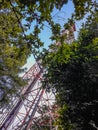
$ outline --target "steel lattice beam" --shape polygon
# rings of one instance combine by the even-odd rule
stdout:
[[[50,119],[48,119],[48,123],[50,126],[50,130],[51,130],[57,127],[52,126],[52,121],[53,121],[55,116],[53,115],[52,108],[51,106],[54,104],[54,100],[55,98],[52,93],[49,94],[45,91],[47,90],[42,89],[41,84],[42,86],[41,82],[43,71],[43,69],[39,68],[38,64],[36,62],[30,69],[23,77],[23,79],[28,80],[28,85],[23,88],[20,92],[20,97],[13,97],[12,100],[12,106],[9,110],[6,108],[5,107],[5,111],[1,113],[0,118],[1,118],[0,123],[0,130],[28,130],[34,125],[38,126],[39,127],[43,126],[47,124],[47,122],[40,120],[46,116],[47,118],[47,115],[50,116]],[[46,113],[45,111],[44,114],[41,109],[43,106],[47,106],[48,109]],[[53,96],[51,101],[49,101],[49,100],[51,96]],[[38,112],[40,111],[41,113]],[[4,118],[3,116],[4,113]]]

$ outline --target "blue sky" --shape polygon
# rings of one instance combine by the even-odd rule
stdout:
[[[71,15],[74,11],[74,6],[71,0],[69,0],[68,4],[64,5],[62,9],[60,11],[56,9],[55,8],[52,14],[53,20],[57,23],[61,24],[62,28],[65,22],[66,23],[69,17],[70,19]],[[40,36],[41,39],[44,43],[45,48],[47,48],[52,42],[49,38],[51,35],[51,30],[49,28],[47,23],[45,23],[45,25],[44,29],[39,36]],[[35,61],[32,55],[28,58],[27,62],[24,67],[28,68],[29,69],[35,62]],[[80,21],[78,21],[75,23],[76,27],[76,32],[73,34],[75,34],[75,38],[77,38],[78,33],[79,29],[81,26],[82,20]],[[34,25],[32,25],[31,29],[28,33],[32,31],[31,30],[33,30]]]

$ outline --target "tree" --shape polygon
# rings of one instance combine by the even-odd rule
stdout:
[[[5,10],[4,12],[3,9],[0,13],[0,47],[0,101],[8,100],[9,99],[9,95],[18,91],[19,91],[20,86],[24,85],[23,80],[24,79],[19,78],[19,72],[20,74],[23,70],[22,67],[26,62],[27,59],[30,54],[30,51],[27,46],[26,41],[27,40],[22,39],[22,30],[20,28],[18,22],[17,24],[17,19],[14,14],[15,13]]]
[[[19,89],[18,87],[22,85],[24,83],[20,82],[23,80],[19,77],[19,73],[21,72],[21,68],[26,62],[26,60],[31,53],[33,53],[34,57],[36,58],[39,53],[39,49],[43,44],[38,36],[42,29],[43,31],[44,23],[46,20],[53,30],[55,26],[51,16],[51,13],[55,7],[60,10],[62,6],[68,2],[68,0],[56,0],[58,1],[53,0],[49,0],[48,3],[44,0],[24,0],[8,0],[1,0],[0,3],[0,30],[0,36],[1,34],[0,41],[0,89],[1,93],[0,94],[0,101],[2,101],[9,98],[7,97],[14,91],[18,91]],[[80,18],[80,16],[84,16],[84,12],[90,9],[89,8],[89,7],[94,6],[93,5],[91,0],[88,0],[84,1],[80,1],[80,3],[84,7],[80,9],[78,15],[79,13],[78,18]],[[30,34],[26,34],[27,31],[31,29],[31,25],[36,22],[36,24]],[[77,11],[75,12],[78,12],[78,6],[77,1],[73,1],[74,4]],[[90,6],[87,6],[84,5],[87,4]],[[14,86],[16,87],[12,87],[13,85]],[[13,88],[13,91],[12,92],[12,88]]]
[[[98,110],[97,112],[98,104],[98,69],[97,71],[98,65],[98,27],[97,22],[98,24],[97,14],[97,10],[92,17],[92,15],[89,16],[87,21],[83,27],[80,31],[79,35],[78,40],[70,44],[64,43],[64,41],[63,40],[60,47],[59,45],[57,51],[53,52],[54,51],[50,52],[49,53],[44,55],[44,59],[43,64],[46,68],[48,72],[44,75],[47,81],[43,84],[46,84],[46,82],[56,89],[56,98],[57,104],[62,108],[59,110],[60,116],[55,123],[57,123],[61,125],[59,129],[70,130],[94,130],[98,129]]]
[[[58,1],[53,1],[53,4],[51,1],[47,3],[46,1],[42,1],[32,0],[26,1],[18,0],[16,1],[12,0],[6,1],[8,0],[1,0],[0,3],[0,50],[0,102],[4,104],[5,104],[4,100],[9,101],[7,100],[12,98],[10,98],[12,94],[17,94],[17,90],[19,92],[21,86],[25,85],[24,84],[23,80],[19,77],[19,72],[20,74],[22,70],[23,71],[22,67],[26,62],[27,58],[33,53],[34,56],[36,57],[37,54],[40,46],[44,45],[43,44],[38,36],[43,27],[43,22],[46,21],[51,21],[51,15],[50,15],[55,5],[57,8],[61,8],[62,5],[58,5]],[[26,33],[30,28],[32,23],[35,23],[36,21],[36,26],[35,24],[34,28],[30,34],[26,34]],[[21,22],[24,20],[26,22]],[[66,0],[65,3],[67,2]],[[48,5],[49,3],[49,7]]]

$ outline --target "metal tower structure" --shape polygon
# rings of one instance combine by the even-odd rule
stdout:
[[[68,25],[69,27],[70,28],[66,28],[61,31],[61,36],[64,35],[66,35],[65,42],[66,43],[70,44],[71,43],[75,40],[74,32],[76,31],[76,27],[74,22],[72,25]],[[62,45],[61,44],[61,43],[57,41],[55,44],[58,46]]]
[[[58,115],[54,114],[54,110],[56,109],[55,102],[55,97],[51,90],[50,94],[48,91],[47,93],[47,89],[43,89],[42,86],[41,81],[43,77],[42,76],[44,72],[43,72],[44,70],[43,69],[39,67],[38,63],[36,62],[29,70],[25,75],[24,73],[23,79],[28,80],[28,82],[27,86],[26,86],[19,91],[19,94],[13,96],[9,106],[8,106],[4,108],[0,109],[0,130],[44,130],[44,128],[47,128],[51,130],[57,130],[57,126],[53,126],[53,122]]]
[[[46,87],[46,89],[42,88],[42,85],[41,80],[45,80],[43,78],[44,69],[40,67],[38,62],[36,62],[29,70],[25,75],[24,73],[23,79],[28,81],[28,82],[27,86],[24,86],[20,91],[19,89],[19,93],[13,96],[9,105],[9,106],[0,109],[0,130],[42,130],[46,129],[51,130],[57,130],[59,126],[56,126],[52,123],[56,120],[54,119],[59,116],[55,111],[57,110],[55,103],[55,96],[52,91],[48,92],[47,90],[50,88]],[[65,41],[65,42],[70,43],[74,41],[74,37],[75,25],[74,27],[72,26],[70,30],[64,29],[66,30],[63,30],[61,35],[62,35],[66,34],[67,38]],[[57,41],[56,45],[60,45],[59,41],[58,43]]]

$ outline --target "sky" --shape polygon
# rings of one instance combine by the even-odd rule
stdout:
[[[52,14],[53,20],[57,23],[61,24],[62,28],[65,22],[66,23],[69,17],[70,19],[71,15],[74,11],[74,6],[71,0],[69,0],[68,4],[64,5],[60,11],[56,9],[55,8]],[[48,47],[52,42],[49,38],[51,35],[51,31],[47,23],[44,23],[45,26],[44,29],[39,36],[44,43],[44,47],[47,48],[48,48]],[[26,66],[27,70],[35,63],[35,60],[32,54],[28,59],[26,64],[25,64],[23,68],[25,68]],[[83,21],[83,20],[79,21],[76,21],[75,25],[76,27],[76,32],[74,32],[75,38],[77,39],[79,28],[80,28]],[[32,29],[28,31],[29,34],[34,27],[34,25],[32,25],[31,28]]]

